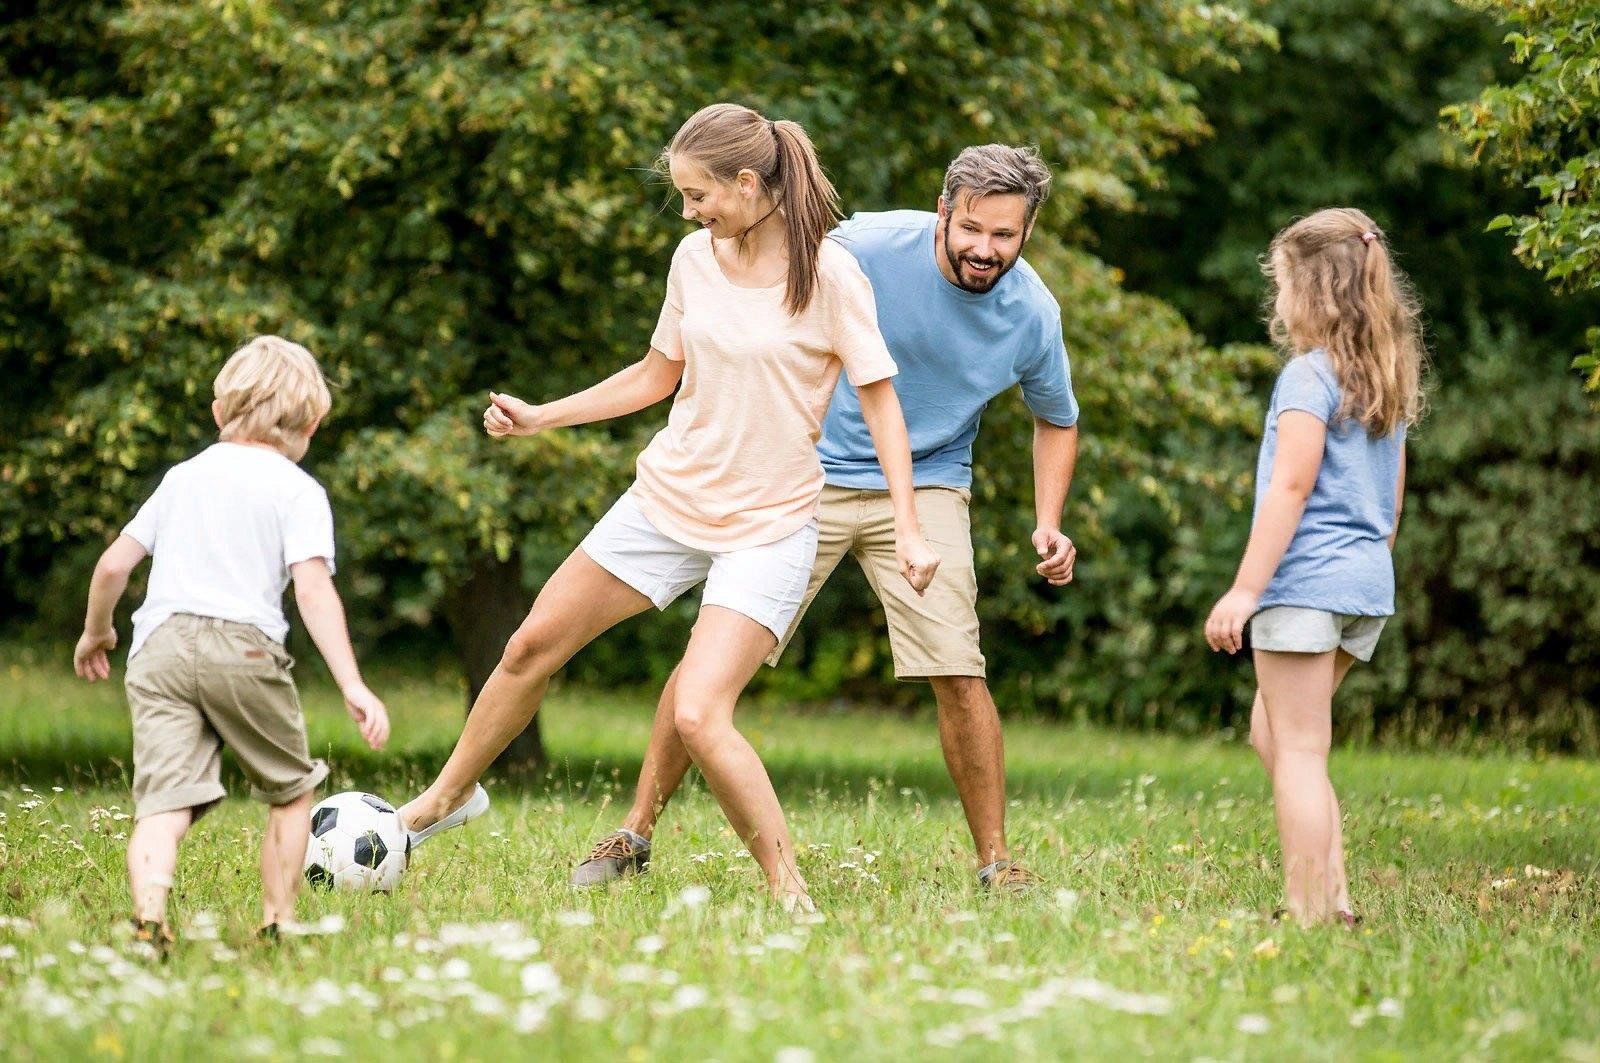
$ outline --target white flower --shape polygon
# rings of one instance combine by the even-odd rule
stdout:
[[[1400,1001],[1393,998],[1385,997],[1379,1003],[1376,1010],[1378,1015],[1390,1019],[1398,1019],[1403,1016],[1404,1008]]]
[[[525,965],[521,971],[521,982],[524,993],[531,995],[550,995],[558,993],[562,987],[560,977],[550,964],[541,962]]]
[[[664,947],[665,943],[663,938],[658,935],[650,935],[637,939],[635,943],[636,950],[645,955],[652,955],[660,952]]]
[[[683,889],[678,896],[678,902],[682,907],[692,910],[702,907],[710,900],[711,892],[708,888],[702,885],[693,885]]]
[[[709,993],[705,988],[695,985],[685,985],[678,988],[671,999],[671,1006],[673,1010],[680,1011],[687,1010],[704,1006],[709,1000]]]
[[[301,1043],[300,1052],[305,1055],[326,1056],[335,1057],[345,1055],[343,1046],[330,1038],[312,1038]]]
[[[523,1001],[519,1006],[512,1020],[513,1028],[519,1033],[527,1034],[535,1032],[544,1026],[548,1013],[548,1008],[545,1004],[529,1001]]]
[[[610,1008],[605,1001],[592,993],[586,992],[576,1000],[573,1008],[574,1016],[581,1021],[590,1022],[602,1022],[609,1016]]]
[[[461,981],[471,978],[471,965],[464,959],[457,957],[449,960],[442,966],[440,973],[443,978],[450,981]]]
[[[555,920],[558,925],[566,927],[580,927],[593,925],[596,921],[593,913],[589,911],[575,910],[577,911],[563,911],[556,914]]]
[[[809,1048],[790,1046],[786,1046],[779,1049],[774,1057],[774,1063],[814,1063],[815,1055]]]
[[[1258,1014],[1246,1014],[1240,1016],[1235,1026],[1239,1032],[1251,1035],[1258,1035],[1267,1033],[1270,1029],[1270,1023],[1266,1016]]]

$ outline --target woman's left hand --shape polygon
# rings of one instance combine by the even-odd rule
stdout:
[[[1216,651],[1223,651],[1233,654],[1242,649],[1244,627],[1257,610],[1260,595],[1234,587],[1222,596],[1214,606],[1205,625],[1205,634],[1209,647]]]

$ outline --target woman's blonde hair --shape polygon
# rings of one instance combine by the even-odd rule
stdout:
[[[1352,208],[1328,208],[1297,221],[1275,236],[1262,268],[1276,289],[1269,328],[1273,340],[1292,355],[1319,349],[1326,351],[1343,395],[1339,416],[1358,419],[1372,435],[1387,435],[1402,423],[1415,424],[1422,412],[1422,376],[1425,353],[1420,330],[1420,308],[1405,276],[1391,261],[1384,235],[1368,214]],[[1282,309],[1276,296],[1286,290]]]
[[[214,382],[214,396],[219,404],[220,437],[223,441],[258,442],[281,447],[310,430],[331,408],[331,393],[313,355],[305,347],[271,334],[254,338],[232,354]]]
[[[790,314],[800,314],[808,305],[818,286],[818,257],[822,240],[841,218],[836,190],[824,173],[808,135],[798,123],[786,120],[771,121],[750,108],[728,102],[703,107],[686,121],[663,152],[658,164],[664,169],[673,156],[693,160],[718,181],[732,181],[741,170],[751,170],[761,181],[785,224],[789,261],[785,305]]]

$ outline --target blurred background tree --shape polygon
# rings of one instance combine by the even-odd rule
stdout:
[[[682,223],[649,165],[679,123],[704,102],[732,98],[807,125],[850,210],[933,205],[947,159],[973,141],[1038,142],[1058,183],[1028,254],[1059,296],[1084,417],[1083,456],[1066,523],[1082,549],[1077,584],[1053,593],[1032,576],[1029,422],[1015,395],[996,403],[980,436],[976,523],[987,649],[1006,707],[1144,726],[1194,727],[1230,721],[1247,702],[1249,670],[1204,651],[1197,625],[1230,575],[1248,525],[1249,476],[1273,356],[1259,346],[1257,253],[1289,216],[1334,201],[1356,201],[1381,218],[1433,312],[1440,374],[1434,424],[1461,426],[1459,443],[1414,446],[1417,525],[1401,541],[1403,634],[1359,697],[1369,719],[1488,720],[1463,698],[1512,705],[1499,716],[1549,716],[1594,695],[1594,675],[1556,664],[1597,626],[1565,597],[1594,577],[1569,565],[1569,586],[1522,586],[1527,571],[1484,565],[1485,531],[1519,516],[1537,551],[1593,549],[1576,507],[1531,518],[1524,503],[1591,461],[1597,441],[1579,432],[1485,438],[1507,418],[1567,401],[1550,377],[1508,370],[1570,340],[1583,306],[1561,311],[1482,228],[1516,196],[1459,163],[1437,120],[1439,106],[1471,96],[1496,75],[1500,33],[1487,17],[1440,2],[1364,5],[1067,2],[766,5],[399,0],[162,3],[70,1],[21,7],[0,33],[0,354],[11,386],[0,392],[0,603],[8,629],[65,639],[78,624],[87,565],[167,467],[206,444],[208,385],[227,352],[254,332],[277,331],[308,343],[337,385],[335,410],[306,463],[333,492],[347,593],[358,640],[459,660],[470,699],[541,582],[632,475],[632,457],[664,419],[664,407],[612,425],[493,445],[476,430],[487,388],[545,400],[597,379],[642,354]],[[918,696],[887,685],[888,649],[863,580],[842,572],[765,690],[789,698]],[[658,682],[682,648],[694,603],[627,625],[573,662],[578,677],[611,683]],[[1484,626],[1515,620],[1578,624],[1551,637]],[[1443,650],[1452,640],[1504,657],[1492,669]],[[541,756],[535,727],[514,754],[524,764]],[[1449,609],[1411,603],[1449,584]]]

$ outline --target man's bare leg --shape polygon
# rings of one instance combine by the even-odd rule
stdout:
[[[948,769],[962,803],[981,867],[1011,858],[1005,841],[1005,784],[1003,740],[996,706],[984,678],[967,676],[942,676],[929,678],[937,700],[940,742]]]

